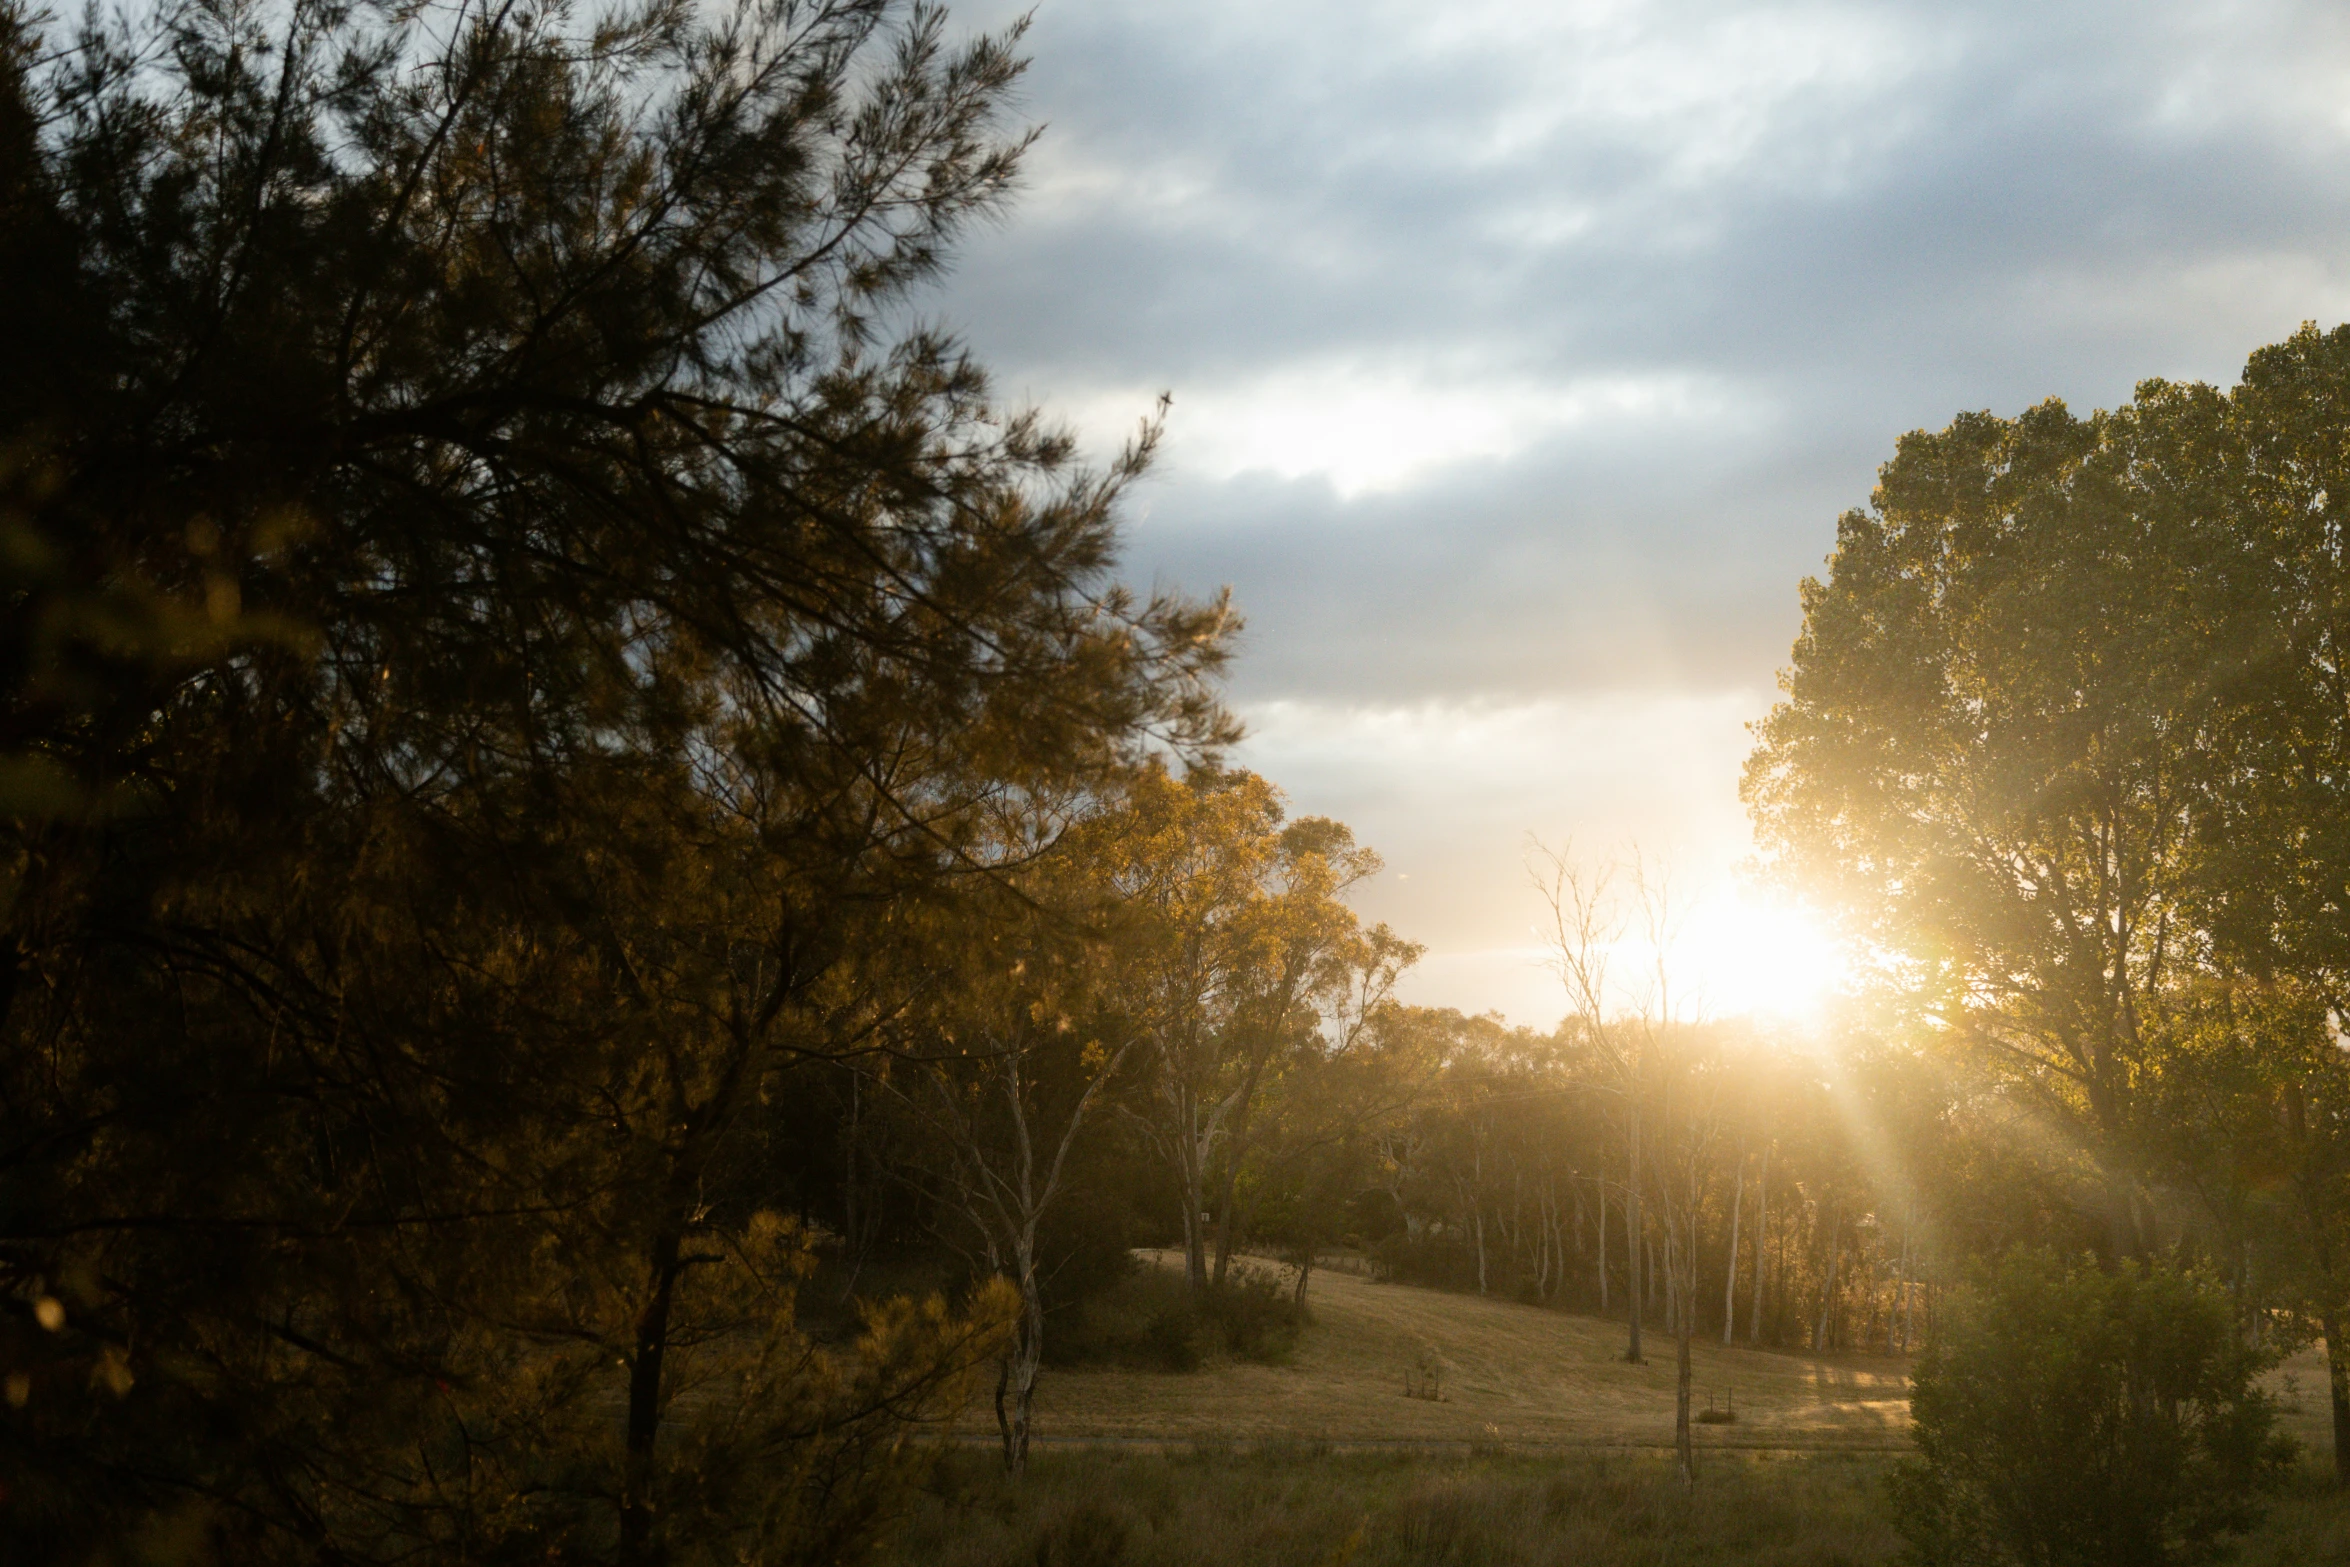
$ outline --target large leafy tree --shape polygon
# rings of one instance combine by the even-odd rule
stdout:
[[[2198,910],[2231,977],[2229,988],[2197,996],[2198,1029],[2178,1085],[2184,1112],[2170,1130],[2182,1173],[2205,1195],[2215,1229],[2259,1277],[2243,1282],[2247,1294],[2306,1314],[2328,1341],[2337,1478],[2350,1478],[2350,1143],[2340,1021],[2350,1007],[2350,641],[2350,546],[2343,528],[2350,481],[2350,331],[2307,328],[2254,354],[2227,400],[2223,447],[2229,481],[2214,499],[2207,618],[2240,624],[2241,649],[2207,729],[2210,767],[2194,813],[2201,858]]]
[[[2199,544],[2223,449],[2211,438],[2225,411],[2215,391],[2154,385],[2131,408],[2082,420],[2051,402],[2010,421],[1979,414],[1903,438],[1869,509],[1842,518],[1828,581],[1804,583],[1805,620],[1780,704],[1762,724],[1743,790],[1781,870],[1808,893],[1843,911],[1936,1030],[2009,1086],[2102,1173],[2113,1245],[2136,1251],[2145,1226],[2132,1141],[2136,1085],[2160,1051],[2169,987],[2208,958],[2209,944],[2190,910],[2198,882],[2191,821],[2205,765],[2199,735],[2211,696],[2237,657],[2231,624],[2212,620]]]
[[[852,1557],[883,1505],[899,1432],[946,1409],[993,1348],[1001,1302],[884,1312],[847,1359],[819,1354],[790,1327],[803,1238],[764,1209],[763,1102],[790,1064],[867,1049],[934,984],[924,955],[1019,854],[999,828],[1029,797],[1084,791],[1156,746],[1211,747],[1227,729],[1206,682],[1221,655],[1222,608],[1128,598],[1111,583],[1117,495],[1148,449],[1094,474],[1034,420],[1002,416],[952,340],[902,323],[962,225],[1002,201],[1025,143],[999,120],[1019,63],[1007,37],[951,44],[939,14],[880,0],[629,6],[257,7],[221,0],[67,37],[10,10],[0,38],[0,988],[0,1279],[14,1304],[5,1428],[18,1536],[59,1552],[159,1527],[245,1560],[566,1553],[593,1560]]]
[[[2225,1262],[2242,1310],[2285,1310],[2324,1333],[2332,1354],[2338,1466],[2350,1462],[2350,1361],[2344,1354],[2342,1101],[2336,1032],[2345,997],[2350,721],[2342,670],[2350,603],[2342,524],[2350,336],[2307,329],[2254,355],[2233,391],[2148,381],[2124,409],[2078,421],[2051,404],[2010,422],[1979,415],[1904,440],[1870,511],[1845,518],[1829,582],[1805,584],[1806,632],[1747,774],[1747,796],[1787,871],[1852,914],[1945,1039],[1962,1044],[2012,1102],[2034,1106],[2102,1176],[2115,1248],[2192,1230]],[[2159,1217],[2140,1198],[2150,1177],[2177,1200]]]
[[[2324,333],[2308,326],[2289,340],[2254,353],[2228,402],[2224,438],[2231,481],[2212,507],[2226,546],[2214,549],[2209,597],[2247,630],[2213,729],[2214,767],[2198,818],[2208,855],[2204,915],[2233,958],[2256,973],[2293,975],[2338,1009],[2350,995],[2350,737],[2350,540],[2344,522],[2350,503],[2350,327]]]

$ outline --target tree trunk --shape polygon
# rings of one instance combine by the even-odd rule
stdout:
[[[1186,1286],[1195,1298],[1205,1291],[1208,1282],[1205,1240],[1202,1230],[1205,1215],[1206,1175],[1197,1124],[1198,1110],[1196,1098],[1186,1093],[1182,1101],[1185,1112],[1180,1133],[1182,1141],[1179,1153],[1184,1190],[1184,1226],[1186,1253]]]
[[[1682,1317],[1684,1304],[1681,1288],[1681,1272],[1678,1259],[1679,1243],[1669,1226],[1665,1246],[1664,1275],[1664,1292],[1666,1311],[1665,1324],[1668,1331],[1674,1331]]]
[[[1643,1364],[1642,1319],[1645,1303],[1641,1277],[1644,1250],[1641,1220],[1640,1178],[1640,1121],[1636,1095],[1627,1114],[1629,1179],[1627,1187],[1626,1222],[1629,1296],[1627,1363]]]
[[[634,1353],[630,1361],[620,1516],[619,1560],[623,1567],[650,1567],[658,1560],[652,1541],[656,1505],[653,1493],[655,1447],[661,1414],[661,1387],[669,1318],[678,1271],[682,1235],[674,1223],[665,1225],[654,1240],[650,1274],[651,1290],[637,1321]]]
[[[1606,1253],[1608,1233],[1604,1179],[1597,1183],[1599,1199],[1597,1258],[1600,1308],[1603,1316],[1609,1312],[1609,1291],[1608,1259]]]
[[[1006,1472],[1016,1477],[1023,1474],[1029,1450],[1034,1390],[1040,1364],[1045,1322],[1040,1290],[1032,1255],[1019,1258],[1019,1283],[1023,1309],[1013,1343],[1000,1364],[995,1404]]]
[[[1829,1338],[1841,1253],[1837,1220],[1841,1215],[1833,1215],[1830,1221],[1828,1238],[1829,1260],[1825,1278],[1820,1313],[1815,1326],[1811,1347],[1815,1352],[1824,1351],[1829,1347]]]
[[[2144,1257],[2148,1251],[2138,1219],[2136,1199],[2132,1184],[2125,1176],[2109,1172],[2106,1177],[2111,1243],[2117,1257],[2134,1260]]]
[[[1743,1190],[1743,1153],[1735,1173],[1733,1208],[1726,1269],[1722,1342],[1726,1348],[1733,1342],[1735,1319],[1735,1289],[1737,1272]]]
[[[1538,1190],[1536,1201],[1536,1231],[1534,1239],[1536,1300],[1538,1304],[1547,1301],[1552,1261],[1550,1219],[1547,1199],[1544,1193]]]
[[[1758,1176],[1758,1215],[1754,1243],[1753,1296],[1751,1304],[1749,1342],[1759,1347],[1763,1316],[1766,1279],[1768,1224],[1767,1186],[1773,1145],[1766,1143],[1765,1155]]]
[[[1581,1194],[1579,1181],[1570,1175],[1568,1191],[1573,1200],[1576,1223],[1575,1240],[1573,1254],[1578,1258],[1587,1254],[1588,1215],[1586,1206]],[[1564,1261],[1565,1254],[1562,1212],[1561,1227],[1562,1263],[1560,1276],[1562,1290],[1565,1285],[1567,1274]]]
[[[1239,1162],[1236,1147],[1228,1146],[1233,1148],[1234,1156],[1219,1185],[1216,1225],[1217,1237],[1211,1287],[1220,1291],[1227,1281],[1230,1263],[1237,1243],[1235,1228],[1235,1198]]]
[[[708,1101],[688,1115],[685,1135],[673,1155],[662,1218],[648,1257],[648,1296],[636,1323],[634,1351],[630,1357],[619,1521],[618,1560],[620,1567],[655,1567],[661,1557],[654,1540],[657,1505],[655,1494],[656,1446],[663,1411],[663,1374],[676,1281],[687,1263],[681,1256],[691,1214],[699,1207],[702,1176],[712,1142],[725,1131],[755,1077],[762,1053],[757,1040],[792,990],[779,984],[759,1020],[737,1036],[735,1050]]]
[[[1916,1288],[1915,1225],[1913,1204],[1910,1210],[1904,1238],[1902,1300],[1902,1318],[1900,1334],[1900,1347],[1903,1354],[1909,1353],[1913,1345],[1914,1307]]]
[[[2320,1318],[2327,1348],[2334,1459],[2337,1486],[2350,1489],[2350,1345],[2343,1341],[2344,1318],[2340,1312],[2328,1312]]]
[[[1310,1239],[1300,1247],[1298,1280],[1295,1287],[1293,1299],[1295,1303],[1302,1306],[1306,1298],[1309,1278],[1314,1265],[1316,1247]]]
[[[1686,1489],[1693,1486],[1695,1477],[1692,1427],[1692,1353],[1695,1271],[1693,1266],[1688,1269],[1687,1287],[1682,1290],[1676,1337],[1676,1445],[1680,1476]]]

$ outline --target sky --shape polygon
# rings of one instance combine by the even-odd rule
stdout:
[[[1003,396],[1065,419],[1105,456],[1165,390],[1174,396],[1158,464],[1131,504],[1128,578],[1205,593],[1228,584],[1247,623],[1229,692],[1250,733],[1235,759],[1283,786],[1296,813],[1340,817],[1388,863],[1357,906],[1428,946],[1404,997],[1547,1027],[1563,1008],[1535,935],[1544,911],[1525,869],[1536,838],[1596,864],[1633,846],[1668,868],[1689,926],[1676,966],[1711,1011],[1799,1010],[1835,969],[1809,922],[1755,882],[1737,775],[1800,623],[1797,594],[1903,432],[2058,396],[2077,409],[2115,405],[2148,376],[2231,383],[2250,349],[2350,312],[2350,6],[2198,0],[1769,4],[1328,0],[1041,0],[1033,12],[1022,111],[1044,127],[1015,207],[967,242],[936,308],[993,369]],[[996,27],[1022,6],[958,5],[957,27]]]

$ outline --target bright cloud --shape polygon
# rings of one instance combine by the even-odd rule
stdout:
[[[1508,459],[1546,438],[1595,426],[1689,424],[1720,418],[1733,406],[1725,390],[1698,377],[1672,375],[1598,376],[1547,384],[1534,380],[1335,365],[1285,370],[1253,383],[1228,389],[1209,388],[1178,402],[1168,430],[1169,467],[1215,479],[1265,472],[1284,478],[1324,476],[1342,499],[1393,488],[1451,464]]]

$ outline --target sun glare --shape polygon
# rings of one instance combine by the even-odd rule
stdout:
[[[1814,917],[1795,905],[1730,889],[1694,909],[1667,964],[1675,983],[1708,1014],[1773,1016],[1793,1021],[1814,1020],[1847,982],[1851,962],[1841,943]]]

